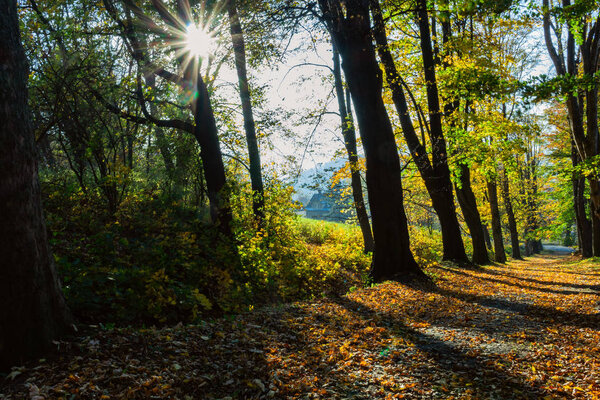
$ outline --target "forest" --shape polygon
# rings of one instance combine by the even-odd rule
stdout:
[[[600,1],[585,0],[0,0],[0,398],[7,399],[600,399],[600,138],[598,118],[600,71]]]

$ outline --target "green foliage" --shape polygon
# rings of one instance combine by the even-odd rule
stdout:
[[[176,202],[170,202],[149,190],[125,198],[113,220],[95,206],[101,199],[56,185],[52,189],[46,184],[46,206],[52,246],[68,303],[78,319],[84,321],[118,321],[124,323],[162,323],[194,319],[199,315],[226,309],[232,303],[228,297],[231,280],[227,266],[231,262],[228,247],[201,219],[198,214]]]
[[[411,249],[418,264],[425,269],[434,265],[442,259],[443,252],[441,231],[435,230],[431,230],[418,226],[410,226]]]
[[[297,217],[291,199],[291,188],[285,188],[277,184],[269,184],[265,200],[265,220],[261,226],[256,223],[251,212],[250,197],[248,193],[234,196],[234,207],[237,217],[236,235],[240,242],[239,251],[243,270],[242,285],[238,286],[239,303],[251,304],[269,301],[288,301],[303,298],[310,298],[333,292],[343,295],[352,285],[361,285],[365,278],[370,264],[370,256],[365,255],[362,250],[362,237],[359,227],[329,222],[309,220]]]
[[[351,286],[363,286],[370,263],[370,256],[363,253],[359,227],[297,218],[291,198],[291,189],[276,183],[269,183],[265,201],[265,219],[260,225],[254,219],[248,187],[233,188],[232,207],[235,212],[235,230],[240,260],[232,260],[231,244],[222,239],[215,228],[205,222],[204,213],[153,190],[139,191],[126,197],[113,217],[103,210],[101,194],[83,194],[75,184],[46,180],[43,184],[47,216],[53,250],[67,301],[78,320],[85,322],[111,321],[120,324],[160,324],[195,320],[209,316],[246,310],[260,304],[318,297],[326,293],[344,294]]]

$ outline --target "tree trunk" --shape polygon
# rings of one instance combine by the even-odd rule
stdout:
[[[600,257],[600,218],[595,214],[591,211],[590,213],[592,217],[592,234],[593,240],[592,244],[594,257]],[[594,206],[593,202],[590,202],[590,207],[592,210]]]
[[[196,85],[197,89],[197,98],[194,105],[194,134],[200,146],[201,151],[200,154],[203,166],[209,201],[211,218],[221,232],[228,238],[233,238],[231,225],[232,219],[232,213],[229,201],[229,195],[226,191],[226,183],[225,170],[221,153],[216,123],[208,92],[205,84],[200,73],[198,73]]]
[[[447,164],[446,145],[443,134],[439,107],[438,92],[436,82],[434,61],[426,9],[421,10],[419,15],[421,28],[421,41],[426,80],[428,84],[427,94],[429,101],[432,150],[432,162],[430,162],[425,143],[421,143],[416,133],[410,116],[404,91],[401,85],[401,78],[398,73],[388,45],[384,23],[378,1],[372,1],[372,12],[374,20],[374,35],[377,42],[379,54],[385,69],[387,82],[392,92],[392,97],[399,117],[406,142],[432,201],[432,205],[439,219],[441,227],[444,259],[465,262],[469,261],[465,251],[455,207],[449,168]]]
[[[2,259],[0,266],[0,371],[7,370],[11,365],[20,364],[24,359],[35,356],[50,347],[52,340],[69,330],[72,322],[62,294],[60,285],[47,241],[37,170],[36,148],[27,103],[27,87],[28,67],[20,40],[17,16],[17,2],[13,0],[0,0],[0,64],[0,151],[0,241],[0,252]]]
[[[236,69],[238,77],[239,86],[243,117],[249,156],[249,164],[252,193],[253,209],[255,217],[259,223],[264,219],[264,192],[261,168],[260,155],[256,133],[247,74],[245,43],[242,28],[237,11],[235,0],[228,0],[228,12],[230,28],[234,51]]]
[[[574,208],[578,238],[579,248],[583,258],[589,258],[593,256],[592,235],[592,222],[587,217],[586,212],[585,189],[586,179],[578,176],[574,173],[572,178],[573,194]],[[574,143],[572,140],[571,157],[573,165],[575,167],[580,163],[580,158]]]
[[[506,174],[506,170],[503,169],[501,176],[501,195],[503,199],[504,204],[508,219],[511,243],[511,251],[513,259],[521,260],[522,259],[519,246],[519,241],[517,225],[513,209],[508,178]]]
[[[564,21],[565,25],[572,23],[582,23],[581,29],[585,34],[585,39],[578,43],[571,29],[567,29],[566,47],[562,41],[563,26],[558,27],[552,26],[551,15],[551,9],[549,0],[543,0],[543,27],[545,44],[558,76],[578,77],[583,72],[584,76],[589,78],[596,75],[600,65],[599,61],[600,22],[599,18],[588,20]],[[572,136],[579,155],[583,161],[591,160],[600,153],[600,139],[598,129],[598,88],[593,85],[586,87],[577,87],[580,93],[577,97],[571,93],[567,94],[566,102]],[[588,176],[590,187],[590,198],[592,202],[592,214],[600,218],[600,177],[596,171]],[[572,7],[571,0],[565,0],[562,4],[563,8]],[[553,31],[558,42],[558,47],[555,46],[552,36]],[[584,113],[585,109],[585,130],[584,127]],[[564,46],[567,50],[565,56]],[[579,70],[581,65],[583,71]]]
[[[489,264],[490,261],[486,246],[486,238],[484,229],[477,206],[476,198],[471,186],[469,166],[461,163],[460,187],[456,186],[456,191],[459,204],[471,235],[473,247],[473,263],[481,265]]]
[[[484,237],[486,244],[486,245],[489,250],[493,250],[493,246],[491,240],[489,232],[489,228],[488,228],[487,224],[483,224]]]
[[[178,62],[185,83],[195,90],[195,99],[192,104],[194,120],[193,134],[200,147],[200,153],[207,189],[207,194],[209,201],[211,220],[225,237],[229,239],[234,239],[232,228],[232,212],[226,185],[226,176],[215,117],[207,87],[197,66],[198,60],[187,63],[183,60],[183,55],[179,55]],[[190,23],[189,3],[185,0],[177,0],[177,12],[179,20],[186,26]],[[237,259],[237,250],[232,248],[234,255]]]
[[[506,256],[503,242],[501,224],[499,209],[498,205],[497,186],[496,182],[494,178],[491,178],[486,181],[491,214],[492,232],[494,247],[495,261],[501,263],[506,263]]]
[[[344,90],[341,73],[341,69],[339,57],[339,53],[334,44],[333,48],[334,80],[340,115],[345,146],[351,171],[351,184],[355,210],[362,233],[365,253],[373,252],[375,246],[368,215],[366,209],[362,188],[362,185],[358,160],[356,136],[351,110],[350,96],[349,92]]]
[[[377,62],[371,38],[369,11],[369,0],[348,0],[343,3],[339,0],[318,0],[329,30],[342,58],[342,64],[356,111],[358,123],[366,158],[367,170],[366,175],[375,244],[371,274],[372,279],[377,282],[389,279],[406,281],[426,278],[414,259],[410,249],[407,221],[403,204],[403,199],[400,162],[393,131],[382,97],[382,75]]]

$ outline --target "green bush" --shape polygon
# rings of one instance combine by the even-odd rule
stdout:
[[[67,301],[77,319],[83,322],[114,322],[120,324],[160,324],[194,320],[208,316],[241,311],[260,304],[309,298],[332,292],[343,294],[350,286],[360,286],[368,270],[370,258],[362,252],[362,240],[359,228],[338,224],[305,220],[296,216],[290,189],[273,182],[268,183],[265,201],[265,218],[261,225],[253,218],[249,188],[241,187],[231,189],[238,260],[232,252],[232,244],[223,240],[212,226],[206,223],[203,212],[150,190],[137,192],[125,198],[115,215],[108,215],[100,205],[103,200],[92,193],[84,193],[67,185],[43,184],[47,218],[53,250]]]
[[[442,259],[443,252],[441,232],[436,230],[430,230],[424,227],[410,226],[409,228],[411,248],[416,261],[424,269],[434,265]]]

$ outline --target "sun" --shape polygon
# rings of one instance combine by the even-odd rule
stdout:
[[[191,55],[202,59],[211,56],[216,51],[216,42],[214,37],[205,28],[191,23],[186,30],[184,39],[185,49]]]

